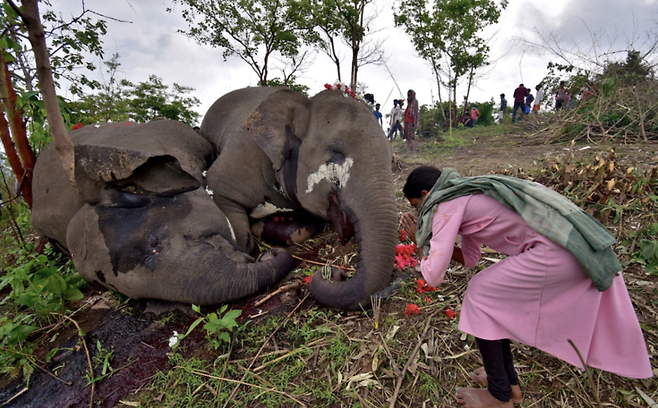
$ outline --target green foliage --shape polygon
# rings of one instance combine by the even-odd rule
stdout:
[[[658,276],[658,240],[656,240],[656,236],[658,236],[658,223],[652,223],[634,234],[634,238],[638,240],[639,244],[639,250],[633,254],[633,261],[641,265],[646,271]],[[658,200],[657,196],[654,200]]]
[[[26,341],[30,334],[57,315],[67,313],[66,305],[68,301],[81,299],[83,295],[80,288],[87,283],[74,271],[71,260],[65,262],[48,247],[42,255],[35,254],[33,246],[29,245],[19,251],[14,265],[6,267],[4,276],[0,277],[0,290],[8,287],[12,290],[0,303],[5,314],[0,320],[0,369],[0,373],[14,377],[21,372],[27,379],[32,373],[37,360],[32,355],[35,345]]]
[[[12,288],[10,292],[1,303],[12,302],[17,308],[21,306],[33,308],[34,312],[41,317],[46,317],[52,313],[66,313],[65,306],[67,301],[82,299],[83,295],[79,288],[83,283],[82,278],[75,273],[71,260],[58,267],[62,262],[61,255],[55,255],[52,249],[48,247],[44,250],[44,254],[39,255],[34,253],[34,248],[29,247],[20,251],[20,257],[15,266],[8,268],[5,275],[0,280],[0,290],[8,286]]]
[[[369,30],[366,15],[366,8],[373,0],[293,0],[288,1],[296,15],[302,16],[301,21],[306,30],[306,43],[317,45],[321,51],[327,55],[336,66],[337,79],[341,80],[341,59],[338,44],[346,44],[350,49],[350,80],[349,85],[351,89],[362,91],[358,79],[358,68],[369,63],[379,63],[380,50],[378,44],[369,44],[365,39]]]
[[[92,379],[89,372],[85,373],[88,380],[88,385],[99,381],[112,375],[114,371],[110,364],[114,357],[114,352],[108,349],[103,348],[101,343],[98,339],[96,343],[96,348],[97,352],[93,359],[92,363],[94,368],[101,366],[101,371],[100,375],[95,377]]]
[[[116,69],[120,66],[118,54],[114,54],[111,60],[105,62],[108,67],[109,80],[98,93],[85,95],[79,100],[69,103],[63,111],[69,127],[79,122],[85,124],[110,121],[116,122],[130,120],[138,122],[145,122],[160,117],[180,121],[193,127],[197,122],[200,114],[192,109],[200,104],[199,98],[186,96],[195,89],[174,83],[172,90],[162,82],[161,78],[151,74],[148,81],[135,84],[127,80],[116,81],[115,77]]]
[[[273,57],[279,57],[290,61],[299,56],[301,47],[305,40],[307,32],[304,28],[304,19],[288,3],[277,0],[246,0],[237,2],[229,0],[174,0],[175,3],[185,6],[181,14],[189,25],[189,30],[178,30],[201,44],[223,49],[224,59],[234,55],[246,62],[258,76],[260,85],[266,85]],[[294,62],[294,69],[299,68],[298,64]]]
[[[448,86],[455,92],[459,80],[470,72],[469,82],[472,78],[473,70],[485,66],[489,50],[487,42],[482,36],[482,30],[489,25],[497,23],[501,12],[507,5],[507,0],[501,0],[498,5],[494,0],[403,0],[394,12],[394,21],[396,26],[403,27],[406,33],[410,36],[416,50],[422,58],[430,63],[437,78],[447,75]],[[440,61],[444,58],[448,60],[448,67],[442,66]]]
[[[139,122],[144,122],[159,117],[180,121],[192,125],[198,121],[199,114],[191,110],[191,107],[200,105],[200,101],[195,97],[186,97],[185,95],[193,90],[193,88],[182,86],[174,83],[172,92],[168,91],[168,86],[163,84],[161,78],[151,74],[148,81],[135,84],[129,81],[121,81],[121,85],[126,89],[128,110],[129,114],[134,121]]]
[[[197,318],[190,326],[185,334],[177,335],[177,339],[172,338],[171,345],[172,349],[177,348],[181,341],[186,337],[201,323],[205,323],[203,327],[206,332],[206,338],[213,349],[217,349],[226,344],[230,344],[231,338],[229,334],[234,328],[238,327],[236,320],[241,315],[242,311],[237,309],[227,311],[228,305],[223,305],[219,310]],[[200,306],[192,305],[193,310],[201,314]]]

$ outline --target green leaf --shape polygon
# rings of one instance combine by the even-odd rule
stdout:
[[[200,314],[201,313],[200,309],[201,310],[200,306],[196,305],[193,304],[192,306],[192,310],[195,311],[195,312]]]
[[[642,253],[642,257],[647,260],[651,259],[656,256],[657,256],[658,250],[658,242],[655,241],[643,240],[641,242]]]
[[[228,333],[226,332],[222,332],[218,334],[218,339],[223,341],[227,343],[230,343],[230,337]]]
[[[63,295],[67,289],[67,284],[65,280],[59,275],[52,275],[48,280],[45,287],[49,292],[59,296]]]
[[[234,309],[229,311],[224,315],[224,319],[228,319],[235,320],[241,316],[242,312],[242,310],[238,309]]]
[[[82,299],[84,297],[83,293],[79,290],[74,288],[68,288],[64,294],[64,299],[68,301],[73,301]]]

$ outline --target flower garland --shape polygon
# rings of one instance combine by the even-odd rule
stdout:
[[[345,93],[346,95],[351,97],[355,99],[360,99],[360,96],[356,94],[356,92],[344,84],[340,82],[336,81],[333,85],[328,83],[324,83],[324,87],[329,90],[341,91]]]

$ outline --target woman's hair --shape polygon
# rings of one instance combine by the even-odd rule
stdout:
[[[422,190],[430,191],[433,187],[441,174],[441,170],[433,166],[424,165],[416,168],[410,173],[403,188],[403,193],[406,198],[420,198]]]

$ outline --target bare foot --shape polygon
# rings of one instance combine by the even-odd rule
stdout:
[[[484,387],[488,387],[488,382],[487,375],[485,369],[482,367],[477,369],[473,372],[469,374],[471,379],[478,384]],[[519,385],[512,385],[512,390],[511,401],[515,404],[519,404],[522,400],[522,393]]]
[[[457,401],[466,408],[512,408],[513,404],[511,401],[505,402],[498,400],[491,395],[487,389],[461,388],[457,391]]]

